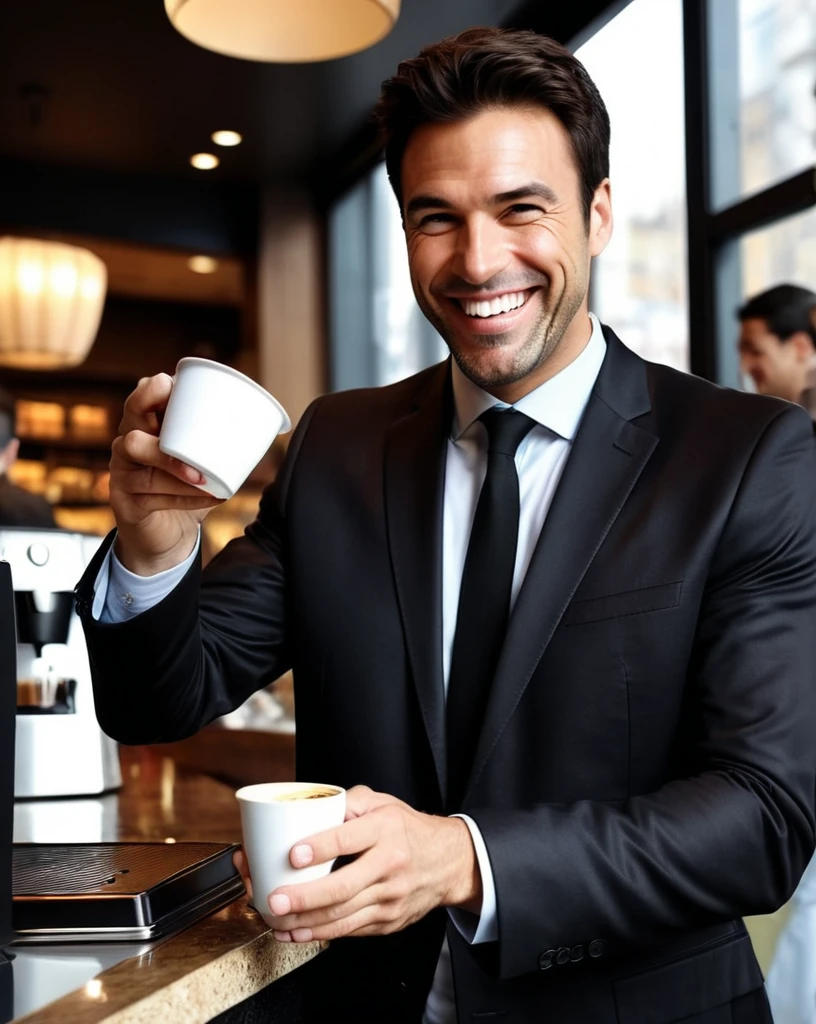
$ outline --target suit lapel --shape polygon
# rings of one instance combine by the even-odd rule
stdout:
[[[606,328],[607,355],[580,425],[515,606],[507,632],[472,769],[469,790],[483,769],[491,752],[517,706],[571,598],[631,492],[659,439],[630,420],[648,412],[651,406],[646,379],[646,364],[623,346]]]
[[[416,395],[409,413],[394,423],[387,434],[385,454],[385,494],[387,531],[397,594],[411,667],[423,720],[434,760],[442,800],[445,793],[445,715],[442,667],[442,522],[446,449],[450,428],[452,408],[449,365],[447,361],[435,371]]]

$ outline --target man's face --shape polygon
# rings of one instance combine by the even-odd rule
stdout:
[[[796,336],[784,341],[770,331],[766,321],[760,318],[749,318],[741,322],[739,342],[739,351],[742,370],[752,378],[759,393],[785,399],[792,402],[798,401],[806,385],[810,344],[803,346]]]
[[[611,208],[608,181],[598,186],[587,223],[582,210],[579,179],[568,135],[556,117],[544,108],[493,108],[464,121],[420,126],[411,137],[403,157],[402,176],[405,229],[413,288],[420,307],[448,345],[462,371],[477,384],[505,401],[513,402],[573,361],[590,336],[586,305],[590,259],[603,250],[611,232]]]

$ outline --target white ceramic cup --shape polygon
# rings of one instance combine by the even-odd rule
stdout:
[[[346,792],[341,787],[299,782],[282,782],[250,785],[237,790],[236,795],[240,809],[244,849],[247,857],[252,884],[254,906],[269,926],[274,924],[268,905],[268,897],[277,887],[311,881],[329,875],[333,861],[301,868],[294,868],[289,860],[291,849],[304,839],[342,824],[345,818]],[[333,795],[312,799],[281,799],[282,796],[311,789],[332,790]]]
[[[291,430],[289,417],[278,401],[251,378],[224,364],[197,357],[185,357],[177,365],[172,389],[161,427],[159,447],[162,452],[177,458],[201,472],[206,480],[197,487],[219,498],[229,498],[235,493],[261,459],[278,434]]]

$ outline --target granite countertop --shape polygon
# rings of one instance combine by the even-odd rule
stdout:
[[[19,971],[38,969],[51,976],[62,967],[80,978],[79,985],[45,1006],[20,1016],[16,1007],[14,1020],[34,1024],[148,1024],[160,1019],[170,1024],[201,1024],[260,991],[264,987],[319,954],[324,943],[281,944],[242,897],[172,937],[136,946],[90,950],[85,944],[19,947],[15,968]],[[123,789],[94,800],[29,802],[15,807],[15,841],[64,842],[125,840],[171,841],[198,840],[240,842],[240,818],[233,788],[188,768],[180,767],[159,749],[122,748]],[[82,963],[92,965],[82,981]]]

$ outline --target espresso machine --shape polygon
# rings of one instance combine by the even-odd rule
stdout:
[[[88,657],[81,624],[74,608],[74,588],[101,541],[98,537],[52,529],[0,528],[0,558],[9,563],[13,585],[17,632],[16,655],[16,746],[13,794],[18,799],[95,796],[122,786],[117,744],[102,732],[96,720]]]

